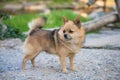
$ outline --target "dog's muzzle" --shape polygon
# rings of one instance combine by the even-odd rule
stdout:
[[[66,34],[64,34],[64,38],[68,40],[71,40],[72,38],[70,35]]]

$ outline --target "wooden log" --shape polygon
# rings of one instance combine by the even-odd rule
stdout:
[[[115,0],[116,6],[118,12],[119,20],[120,22],[120,0]]]
[[[101,17],[99,17],[91,21],[86,22],[82,24],[85,28],[86,32],[90,32],[96,30],[109,23],[113,23],[118,21],[118,13],[117,12],[114,12],[110,13]]]

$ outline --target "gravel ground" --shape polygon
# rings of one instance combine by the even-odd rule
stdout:
[[[120,29],[117,29],[113,30],[102,30],[98,33],[100,34],[90,34],[86,36],[86,41],[84,45],[86,45],[83,47],[88,47],[93,48],[91,47],[95,48],[99,48],[114,49],[120,49]]]
[[[60,64],[58,56],[47,54],[45,52],[41,52],[44,54],[40,54],[36,59],[36,63],[37,63],[39,67],[37,68],[33,68],[30,62],[30,60],[27,64],[27,69],[29,69],[25,71],[21,70],[21,65],[22,59],[24,55],[22,51],[22,48],[23,42],[22,42],[18,39],[9,39],[11,40],[0,41],[0,80],[120,80],[120,51],[119,49],[115,50],[105,49],[81,49],[81,51],[76,55],[75,60],[75,64],[78,69],[78,71],[76,72],[71,71],[69,67],[69,62],[67,58],[67,66],[68,70],[69,70],[67,74],[62,73]],[[89,37],[90,36],[87,36],[87,40]]]

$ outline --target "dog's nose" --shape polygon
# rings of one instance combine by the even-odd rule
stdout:
[[[69,35],[65,34],[64,33],[64,38],[67,39],[71,39],[71,37]]]
[[[67,34],[64,34],[64,38],[67,38]]]

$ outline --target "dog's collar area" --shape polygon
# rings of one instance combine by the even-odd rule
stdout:
[[[53,35],[55,43],[56,52],[58,52],[58,44],[57,35],[57,31],[55,29],[54,36]]]
[[[70,47],[63,42],[65,41],[62,41],[61,39],[59,40],[61,44],[73,53],[75,53],[77,52]]]
[[[57,31],[55,31],[54,34],[54,38],[56,50],[57,53],[58,51],[58,43],[57,34],[58,36]],[[75,51],[67,45],[63,42],[65,41],[63,41],[60,39],[59,38],[59,42],[65,47],[73,53],[76,53],[76,51]]]

